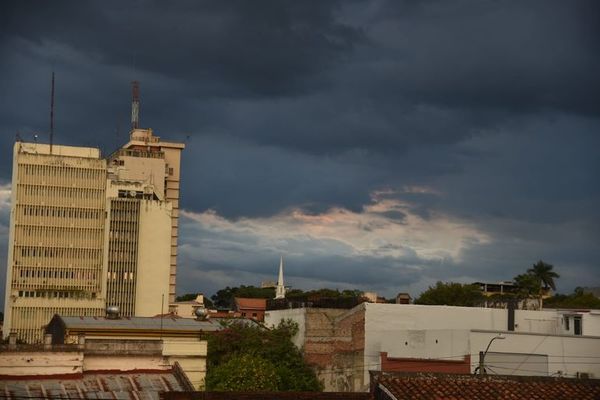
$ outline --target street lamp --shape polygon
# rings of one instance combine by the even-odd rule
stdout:
[[[485,357],[493,341],[497,339],[506,339],[506,337],[502,336],[503,335],[499,333],[499,334],[491,339],[488,344],[485,351],[480,351],[479,354],[479,365],[478,369],[479,371],[479,375],[485,375],[486,373],[484,365],[485,365]]]

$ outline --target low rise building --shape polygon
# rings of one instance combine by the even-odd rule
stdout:
[[[234,299],[235,303],[235,310],[240,314],[242,318],[247,318],[262,322],[264,319],[265,311],[267,307],[267,299],[255,298],[236,298]]]
[[[178,364],[197,390],[203,389],[206,370],[207,344],[204,334],[223,329],[219,323],[181,318],[157,318],[135,317],[112,318],[102,317],[65,317],[56,315],[46,327],[47,339],[51,346],[74,346],[82,350],[85,355],[82,365],[82,370],[122,370],[141,369],[145,370],[168,369]]]
[[[491,339],[500,332],[507,339],[495,342],[487,355],[486,365],[497,366],[498,373],[510,374],[574,376],[584,374],[600,378],[600,365],[593,360],[600,359],[600,312],[582,309],[578,312],[516,310],[484,308],[364,303],[350,310],[303,308],[283,310],[269,310],[265,315],[265,325],[273,326],[283,319],[291,319],[298,323],[299,331],[294,340],[296,345],[303,349],[306,360],[314,366],[327,391],[354,391],[367,390],[369,383],[368,370],[417,370],[441,372],[473,373],[479,365],[479,352],[484,350]],[[581,331],[575,332],[572,318],[581,318]],[[571,321],[568,327],[565,321]]]

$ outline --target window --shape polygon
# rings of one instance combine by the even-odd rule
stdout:
[[[580,316],[577,316],[573,318],[574,331],[574,335],[582,335],[582,320]]]
[[[571,330],[570,329],[570,326],[569,321],[570,323],[570,319],[568,315],[564,315],[566,316],[563,316],[564,325],[564,329],[567,331]]]

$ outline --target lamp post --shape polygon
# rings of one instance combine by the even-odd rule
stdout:
[[[485,351],[480,351],[479,354],[479,375],[484,375],[486,374],[484,364],[485,366],[485,357],[493,341],[497,339],[506,339],[506,337],[502,336],[503,335],[499,333],[499,334],[491,339],[488,344]]]

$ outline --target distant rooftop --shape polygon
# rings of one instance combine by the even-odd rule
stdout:
[[[131,373],[120,371],[116,373],[85,373],[81,375],[68,376],[63,378],[52,378],[46,379],[41,376],[30,379],[0,379],[0,393],[2,393],[2,399],[14,400],[31,399],[130,399],[134,400],[145,399],[159,399],[159,392],[182,391],[189,390],[174,370],[170,371],[135,372]]]
[[[537,377],[480,376],[449,374],[413,373],[380,374],[374,373],[377,378],[375,385],[375,398],[386,400],[450,399],[511,399],[518,400],[541,399],[547,400],[570,399],[600,399],[600,380],[590,379],[586,380],[563,378]]]
[[[63,322],[66,328],[72,330],[98,329],[105,330],[109,329],[114,330],[152,330],[175,331],[216,331],[223,328],[218,322],[206,321],[200,321],[195,319],[187,318],[166,317],[162,318],[148,317],[125,317],[114,319],[103,317],[91,317],[87,316],[73,317],[69,317],[57,315],[55,318],[60,318]]]

